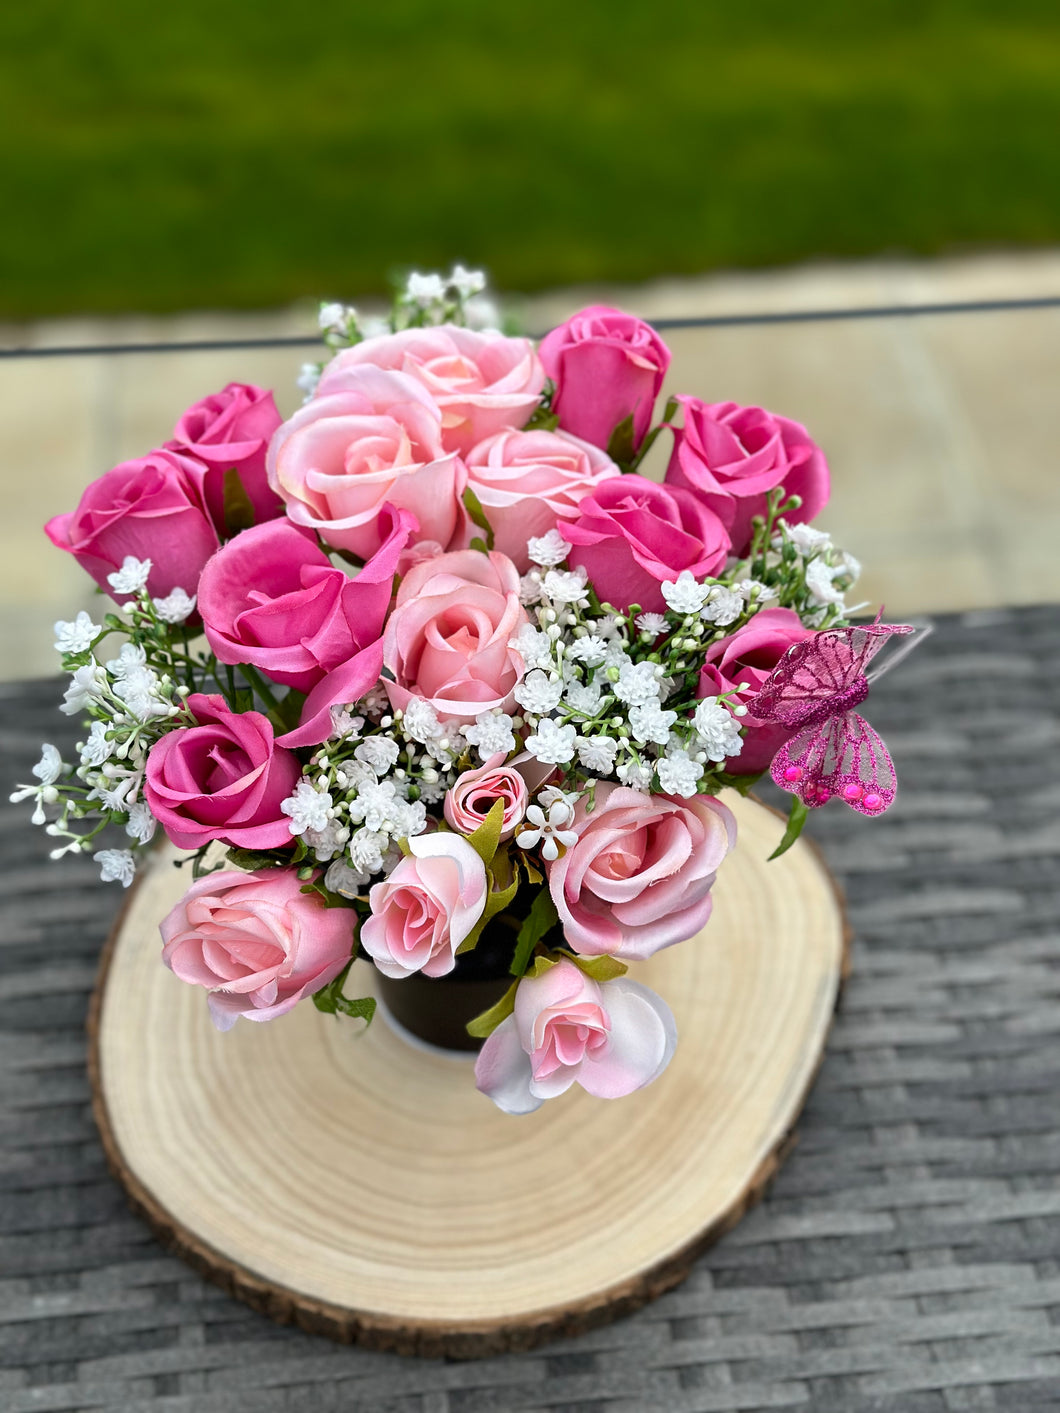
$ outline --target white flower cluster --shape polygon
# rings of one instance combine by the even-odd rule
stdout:
[[[834,545],[829,534],[806,524],[788,524],[781,518],[776,523],[766,560],[768,569],[791,585],[785,596],[785,603],[796,610],[807,626],[821,628],[844,621],[866,603],[847,605],[844,597],[860,577],[861,565],[855,557]]]

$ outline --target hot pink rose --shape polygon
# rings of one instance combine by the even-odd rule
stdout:
[[[698,686],[698,697],[720,695],[745,682],[759,690],[788,649],[795,644],[815,635],[814,630],[805,628],[794,611],[782,608],[762,609],[744,626],[731,635],[712,644],[705,655]],[[740,725],[748,729],[741,752],[726,761],[725,769],[735,774],[755,774],[767,767],[778,749],[794,732],[777,723],[758,723],[750,714],[740,719]]]
[[[501,840],[509,838],[525,815],[528,797],[527,783],[518,770],[504,764],[504,753],[496,753],[481,767],[463,772],[445,795],[443,807],[445,818],[454,829],[465,835],[473,833],[484,821],[497,800],[503,801]]]
[[[439,832],[414,836],[407,841],[411,853],[400,861],[386,879],[369,889],[371,916],[363,922],[361,943],[383,975],[399,980],[421,970],[428,977],[441,977],[454,969],[457,949],[479,920],[485,908],[488,886],[485,866],[479,854],[458,833]]]
[[[648,795],[623,787],[604,783],[597,786],[592,814],[579,802],[572,825],[579,838],[560,858],[546,865],[549,888],[569,947],[584,955],[610,954],[625,960],[642,960],[662,948],[686,940],[706,925],[712,906],[710,891],[719,865],[735,842],[735,821],[729,809],[712,797],[696,796],[688,800],[664,795]]]
[[[230,468],[235,470],[253,508],[256,524],[281,515],[284,509],[283,502],[269,487],[266,475],[266,452],[270,439],[282,422],[271,392],[252,385],[229,383],[224,389],[193,404],[178,421],[168,448],[182,452],[190,452],[208,468],[204,487],[207,507],[220,535],[226,534],[224,507],[224,475]]]
[[[348,390],[352,371],[366,365],[399,371],[418,380],[442,413],[442,444],[447,451],[463,452],[502,429],[522,426],[538,403],[546,375],[530,340],[474,331],[451,324],[379,335],[339,353],[325,369],[316,394],[326,396]]]
[[[542,536],[559,523],[576,517],[578,504],[604,480],[620,475],[618,467],[596,447],[569,434],[534,430],[502,432],[476,446],[467,457],[468,477],[494,532],[496,549],[508,555],[523,573],[528,569],[527,539],[532,536]]]
[[[646,611],[662,611],[665,607],[660,583],[677,579],[681,571],[687,569],[698,579],[722,570],[731,547],[723,521],[688,492],[656,484],[638,475],[627,474],[602,482],[578,506],[578,519],[560,524],[560,532],[573,546],[567,561],[573,566],[583,566],[600,599],[622,609],[636,602]]]
[[[540,343],[539,354],[545,370],[557,387],[552,406],[559,417],[561,427],[605,450],[616,427],[632,414],[633,420],[633,446],[638,449],[650,427],[654,405],[670,362],[670,352],[656,332],[644,321],[609,307],[596,305],[586,308],[549,333]]]
[[[164,962],[182,981],[208,989],[210,1014],[219,1030],[228,1030],[241,1015],[252,1021],[267,1021],[290,1011],[298,1001],[325,986],[340,973],[352,954],[355,914],[346,908],[327,908],[315,894],[303,894],[296,870],[269,869],[258,872],[217,871],[197,880],[161,924]]]
[[[174,845],[193,850],[214,839],[236,846],[262,850],[292,844],[288,818],[281,812],[280,803],[291,795],[302,771],[294,753],[276,746],[269,719],[257,711],[233,713],[220,695],[191,694],[186,702],[197,724],[168,732],[150,747],[143,793],[151,810]]]
[[[420,537],[447,547],[453,542],[466,543],[466,517],[462,502],[467,473],[460,459],[442,448],[442,415],[421,383],[407,375],[362,364],[345,371],[342,392],[313,398],[279,429],[271,442],[267,460],[269,484],[284,498],[291,521],[317,531],[332,546],[347,549],[366,559],[380,548],[379,514],[386,502],[411,511],[418,521]]]
[[[475,1065],[476,1086],[506,1112],[520,1115],[537,1109],[544,1100],[564,1093],[575,1081],[596,1098],[619,1098],[644,1086],[662,1074],[674,1053],[677,1038],[673,1015],[664,1001],[648,988],[623,976],[600,984],[585,975],[573,962],[563,958],[539,975],[523,977],[516,992],[514,1012],[486,1039]]]
[[[112,594],[106,577],[120,568],[126,556],[152,560],[148,587],[152,596],[163,597],[178,587],[193,596],[202,567],[218,546],[218,537],[205,508],[202,487],[205,468],[196,460],[165,449],[121,464],[88,485],[75,512],[55,516],[44,528],[52,543],[73,554],[100,587]]]
[[[468,550],[441,555],[414,565],[403,579],[384,636],[383,661],[396,680],[383,682],[394,706],[403,710],[413,696],[426,698],[442,719],[466,723],[495,708],[509,711],[514,703],[513,690],[525,673],[523,659],[508,643],[528,620],[518,598],[519,575],[514,563],[503,554]]]
[[[766,513],[766,492],[778,486],[802,499],[801,507],[784,515],[790,523],[810,522],[829,501],[830,479],[825,457],[800,424],[757,407],[743,407],[731,402],[708,404],[692,397],[679,397],[684,409],[682,428],[674,430],[674,446],[665,479],[667,484],[693,491],[729,525],[735,553],[744,554],[750,546],[753,516]]]

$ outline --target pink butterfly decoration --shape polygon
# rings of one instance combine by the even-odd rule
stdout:
[[[897,794],[894,764],[881,738],[855,709],[868,697],[870,680],[880,673],[866,673],[867,666],[894,635],[908,635],[916,631],[912,625],[882,625],[878,618],[872,625],[826,630],[791,647],[747,707],[755,722],[776,722],[797,732],[775,754],[769,771],[777,786],[796,795],[809,808],[818,808],[835,796],[859,813],[876,816],[888,808]],[[914,645],[910,640],[886,661],[888,670]]]

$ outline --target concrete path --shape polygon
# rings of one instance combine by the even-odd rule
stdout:
[[[886,604],[890,615],[1060,600],[1060,501],[1055,410],[1060,379],[1060,309],[671,331],[666,336],[674,354],[669,390],[766,406],[805,423],[828,454],[833,472],[833,500],[819,522],[866,564],[861,597]],[[117,463],[163,442],[184,406],[233,379],[273,387],[285,415],[300,402],[293,383],[303,356],[299,350],[214,352],[0,361],[0,466],[8,493],[0,528],[0,678],[24,678],[56,669],[50,624],[99,605],[74,561],[49,546],[39,528],[50,515],[73,508],[88,481]],[[664,281],[634,288],[563,290],[524,304],[526,326],[539,331],[591,299],[614,303],[650,318],[1060,296],[1060,251],[927,262],[876,262]],[[312,332],[313,310],[307,307],[261,314],[52,321],[31,327],[0,327],[0,347],[229,338]]]

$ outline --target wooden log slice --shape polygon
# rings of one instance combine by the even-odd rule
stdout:
[[[369,1029],[302,1004],[278,1021],[214,1031],[201,990],[180,983],[161,963],[158,923],[190,882],[163,850],[135,888],[102,961],[89,1026],[94,1108],[110,1165],[136,1208],[168,1246],[232,1294],[272,1317],[330,1337],[408,1353],[470,1357],[527,1347],[628,1313],[685,1278],[696,1256],[736,1222],[759,1196],[781,1162],[822,1054],[845,965],[846,931],[841,903],[824,864],[805,841],[769,864],[783,825],[764,805],[732,797],[741,840],[717,878],[713,919],[700,936],[632,967],[631,974],[665,996],[676,1016],[680,1043],[670,1067],[655,1084],[618,1102],[593,1099],[577,1087],[525,1118],[506,1116],[473,1087],[473,1060],[409,1045],[379,1015]],[[357,962],[348,994],[370,990],[374,970]]]

